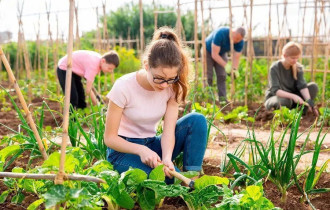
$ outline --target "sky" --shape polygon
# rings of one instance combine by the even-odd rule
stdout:
[[[59,36],[67,37],[68,32],[69,6],[69,0],[25,0],[22,15],[23,26],[26,39],[31,40],[35,40],[38,29],[38,21],[40,15],[40,34],[42,39],[47,38],[48,30],[48,25],[46,11],[46,4],[51,12],[50,17],[52,34],[54,39],[56,36],[56,17],[58,17],[59,25]],[[314,28],[314,4],[312,0],[308,0],[305,18],[304,22],[302,20],[304,9],[300,7],[304,5],[305,0],[288,0],[287,11],[287,21],[282,31],[281,29],[281,36],[288,35],[288,29],[290,29],[293,36],[302,34],[302,26],[304,25],[305,36],[313,34]],[[99,7],[99,15],[103,14],[102,9],[102,3],[106,2],[106,9],[107,13],[114,11],[126,3],[132,2],[138,4],[139,0],[76,0],[79,10],[78,14],[79,20],[79,31],[80,35],[84,32],[96,29],[96,7]],[[18,26],[18,9],[17,5],[22,5],[23,0],[0,0],[0,32],[9,31],[13,33],[13,40],[17,40]],[[228,23],[229,19],[229,9],[218,8],[224,6],[228,6],[228,0],[204,0],[204,18],[209,18],[209,12],[208,8],[212,8],[211,16],[213,21],[212,28],[215,29],[221,24]],[[253,36],[266,36],[268,32],[268,28],[269,6],[253,6],[252,19]],[[246,26],[246,19],[244,19],[244,9],[241,7],[237,7],[249,2],[249,0],[232,0],[233,10],[233,26]],[[282,23],[284,9],[284,5],[273,5],[271,10],[272,24],[271,28],[273,36],[278,36],[278,12],[279,16],[279,22]],[[181,6],[182,14],[189,10],[194,10],[194,0],[181,0],[180,2],[185,3]],[[166,1],[154,0],[156,4],[176,7],[177,0],[168,0]],[[324,0],[326,5],[325,16],[326,21],[330,19],[330,0]],[[320,33],[322,34],[326,31],[330,35],[330,23],[325,26],[322,18]],[[254,0],[254,5],[264,4],[268,4],[269,0]],[[143,0],[143,4],[152,4],[153,0]],[[273,3],[283,3],[284,0],[272,0]],[[248,19],[251,14],[248,7],[247,12]],[[199,15],[199,22],[201,22],[201,15]],[[200,3],[198,7],[200,10]],[[320,19],[320,12],[318,17]]]

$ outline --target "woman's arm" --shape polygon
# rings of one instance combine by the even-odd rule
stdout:
[[[93,81],[91,81],[87,80],[86,83],[86,95],[90,95],[93,105],[97,105],[97,99],[95,95],[92,90],[93,85]]]
[[[167,103],[167,107],[164,119],[164,125],[161,143],[162,151],[162,158],[164,165],[166,165],[170,170],[174,170],[174,166],[172,160],[172,155],[175,143],[175,129],[178,116],[178,109],[179,105],[178,104],[173,97]],[[166,176],[171,177],[171,176],[165,169]]]
[[[304,104],[306,105],[304,100],[299,96],[295,94],[294,94],[280,89],[276,91],[276,96],[284,98],[287,98],[292,100],[296,103],[298,104],[299,103],[300,105]]]
[[[118,131],[123,111],[123,108],[118,106],[110,100],[106,120],[104,139],[106,145],[111,148],[119,152],[132,154],[139,155],[143,163],[153,168],[157,166],[160,161],[160,158],[157,153],[156,153],[145,146],[129,142],[122,138],[118,136]]]

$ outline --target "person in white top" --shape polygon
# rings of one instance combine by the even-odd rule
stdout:
[[[125,75],[117,80],[108,95],[109,101],[104,139],[105,143],[108,147],[107,154],[108,161],[112,163],[115,169],[121,173],[129,169],[129,167],[138,168],[143,170],[149,174],[153,168],[157,167],[159,164],[163,164],[171,170],[179,170],[173,166],[173,160],[183,151],[183,171],[200,171],[207,143],[207,124],[204,116],[197,113],[191,113],[186,115],[178,120],[178,111],[179,103],[184,102],[188,91],[188,83],[187,76],[190,69],[188,52],[183,46],[180,40],[173,30],[167,27],[162,27],[154,33],[153,39],[146,49],[144,56],[142,69],[132,73]],[[156,137],[156,127],[158,123],[164,117],[163,134]],[[167,177],[167,182],[171,183],[173,179],[166,169],[164,171]]]

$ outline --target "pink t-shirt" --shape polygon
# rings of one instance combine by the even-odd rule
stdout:
[[[168,100],[172,97],[174,97],[174,91],[169,87],[164,90],[160,91],[149,91],[145,89],[138,83],[136,78],[137,72],[134,72],[123,76],[117,80],[111,90],[107,96],[111,101],[120,107],[124,109],[119,128],[118,133],[119,135],[131,138],[143,138],[152,137],[156,135],[156,128],[157,124],[165,114]]]
[[[73,61],[72,62],[72,72],[84,78],[89,81],[94,81],[95,77],[100,71],[100,61],[102,57],[100,54],[92,51],[83,50],[73,51],[72,57]],[[67,70],[67,55],[60,59],[58,63],[58,67],[63,70]]]

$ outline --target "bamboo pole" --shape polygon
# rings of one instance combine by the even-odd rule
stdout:
[[[243,4],[244,8],[244,14],[245,24],[248,31],[248,36],[247,51],[246,60],[245,73],[244,90],[245,93],[244,98],[244,103],[245,107],[247,105],[248,97],[248,83],[249,73],[248,66],[249,68],[250,48],[250,39],[249,35],[250,28],[248,28],[248,22],[247,13],[246,8],[247,10],[247,4],[245,3]]]
[[[131,38],[130,35],[131,37],[130,32],[130,27],[128,27],[127,38],[129,41]],[[128,42],[127,45],[128,45],[128,49],[131,49],[132,47],[130,42]]]
[[[56,174],[38,174],[20,173],[4,172],[0,172],[0,177],[2,178],[6,177],[11,178],[35,179],[39,180],[40,179],[55,180],[56,178]],[[64,176],[64,180],[70,180],[83,181],[101,183],[106,183],[104,180],[96,177],[94,177],[83,175],[76,174],[74,175],[68,175]]]
[[[103,14],[103,40],[107,41],[106,42],[106,43],[102,45],[102,49],[106,51],[109,49],[107,49],[109,40],[108,37],[107,24],[106,7],[106,2],[105,0],[102,4]],[[107,76],[108,75],[104,74],[104,90],[107,91]]]
[[[269,71],[271,63],[273,62],[272,55],[272,42],[271,25],[271,12],[272,0],[270,0],[269,3],[269,16],[268,27],[268,31],[267,48],[267,67],[268,71],[267,72]],[[268,73],[267,74],[268,76]]]
[[[327,44],[325,48],[325,60],[324,64],[325,64],[323,76],[322,94],[322,106],[323,108],[326,104],[325,105],[326,98],[325,100],[326,85],[326,81],[328,68],[329,52],[330,48],[328,36],[327,25],[326,16],[324,10],[325,4],[324,6],[324,1],[322,1],[322,12],[325,31],[324,32],[326,39],[327,40],[325,40]],[[328,101],[330,100],[328,99],[327,99]]]
[[[31,77],[31,65],[29,56],[25,40],[24,33],[22,18],[23,9],[24,5],[24,0],[20,8],[18,3],[18,9],[19,17],[18,15],[19,21],[19,33],[21,37],[21,48],[23,51],[23,55],[26,72],[27,79],[28,93],[28,104],[32,103],[31,102],[32,96]]]
[[[202,73],[203,88],[207,87],[207,69],[206,52],[205,35],[205,28],[203,7],[203,0],[200,0],[201,9],[202,27],[202,59],[203,75]]]
[[[75,13],[76,29],[75,45],[75,49],[79,50],[80,48],[80,43],[79,28],[78,9],[78,2],[75,6],[75,10],[74,8]]]
[[[95,43],[97,43],[95,48],[97,49],[100,54],[101,50],[101,37],[99,25],[99,20],[98,7],[96,7],[96,25],[97,31],[96,36],[97,42]],[[101,72],[99,72],[98,75],[98,92],[101,92]]]
[[[314,11],[314,30],[313,43],[312,52],[311,63],[310,68],[312,69],[311,74],[311,79],[314,83],[315,79],[314,67],[315,68],[317,67],[315,66],[317,62],[316,63],[317,55],[317,44],[318,40],[317,35],[318,37],[318,32],[319,28],[317,20],[317,0],[315,0]]]
[[[140,23],[140,49],[141,47],[140,55],[142,55],[142,51],[144,50],[144,32],[143,19],[143,15],[142,0],[139,0],[139,7]]]
[[[305,0],[305,4],[304,9],[302,21],[302,31],[301,42],[304,42],[304,32],[305,26],[304,28],[305,24],[305,18],[306,12],[307,0]],[[300,56],[300,63],[302,63],[302,56]]]
[[[252,82],[253,68],[253,61],[254,51],[253,47],[252,32],[252,21],[253,5],[253,0],[250,0],[250,17],[249,34],[249,54],[248,52],[249,61],[250,77],[250,78]],[[247,94],[245,94],[245,104],[247,107]]]
[[[231,0],[229,0],[229,18],[230,38],[230,43],[231,61],[233,62],[234,45],[233,41],[232,26],[232,9]],[[235,84],[234,79],[234,75],[233,64],[231,67],[231,99],[233,103],[231,103],[231,109],[233,108],[234,102]]]
[[[108,50],[109,42],[108,38],[107,23],[106,8],[106,3],[105,0],[102,4],[103,14],[103,39],[106,40],[106,44],[103,47],[103,49],[107,51]]]
[[[40,152],[45,160],[47,159],[47,155],[41,139],[36,126],[33,120],[31,112],[29,110],[25,100],[13,73],[8,61],[5,56],[1,46],[0,47],[0,53],[1,59],[8,73],[9,78],[10,82],[14,85],[15,90],[18,96],[20,102],[23,108],[28,122],[34,134],[38,144]]]
[[[57,76],[57,71],[58,59],[59,43],[59,25],[58,16],[56,13],[56,26],[57,30],[56,31],[56,38],[55,49],[53,53],[54,65],[54,71],[56,75],[57,84],[56,87],[56,93],[58,98],[59,98],[61,93],[61,89],[59,80]],[[59,103],[58,105],[60,113],[61,112],[64,110],[62,110],[63,108],[61,104]]]
[[[199,78],[198,69],[198,24],[197,19],[198,11],[197,13],[198,0],[195,0],[195,4],[194,17],[194,44],[195,60],[195,89],[197,89],[198,83],[198,76]]]
[[[28,93],[28,103],[30,104],[32,99],[32,95],[31,76],[31,67],[30,60],[26,44],[25,42],[24,33],[22,33],[23,54],[24,58],[25,67],[27,75],[27,79]]]
[[[63,119],[63,132],[61,148],[60,164],[59,168],[59,172],[56,177],[55,180],[55,184],[63,184],[65,173],[64,169],[65,163],[66,147],[69,140],[68,130],[69,122],[70,97],[71,93],[71,89],[72,67],[72,63],[73,41],[73,29],[74,7],[74,0],[70,0],[69,22],[69,32],[68,36],[67,55],[67,69],[66,73],[65,92],[64,104]]]
[[[210,33],[212,30],[212,24],[213,26],[212,21],[212,11],[211,13],[212,9],[211,8],[211,4],[209,4],[209,9],[208,7],[209,11],[209,16],[208,20],[209,22],[207,30],[207,34],[211,34]]]
[[[158,20],[158,13],[156,11],[157,9],[156,8],[155,1],[153,0],[154,15],[154,31],[156,31],[158,27],[157,28]]]
[[[180,39],[184,41],[186,40],[185,33],[181,20],[181,13],[180,4],[180,0],[178,0],[177,3],[177,16],[176,27],[177,33]]]
[[[49,46],[52,46],[52,35],[50,27],[50,12],[51,4],[49,1],[49,7],[46,1],[45,5],[46,7],[47,18],[48,24],[48,37],[46,41],[46,47],[45,64],[45,81],[48,81],[48,68],[49,54],[48,56],[49,50]],[[45,95],[47,91],[47,83],[45,83]],[[49,37],[49,41],[48,39]],[[49,42],[50,40],[50,44]]]

